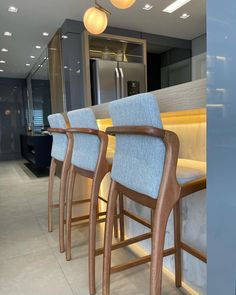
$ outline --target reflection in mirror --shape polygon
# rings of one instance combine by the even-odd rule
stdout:
[[[47,50],[45,50],[44,54],[43,54],[34,68],[30,75],[30,79],[27,80],[30,82],[30,89],[29,93],[31,97],[31,124],[33,132],[39,133],[46,128],[50,126],[49,125],[47,118],[51,111],[50,83],[49,81],[48,60]],[[29,91],[29,86],[28,89]]]

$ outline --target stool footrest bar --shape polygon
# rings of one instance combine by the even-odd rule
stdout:
[[[182,249],[190,254],[195,257],[202,261],[202,262],[207,263],[207,258],[206,254],[186,244],[182,242],[180,243],[181,249]]]
[[[134,267],[151,261],[151,255],[149,255],[131,260],[127,263],[122,264],[111,267],[111,273],[115,273],[118,272]],[[163,257],[167,256],[172,255],[175,253],[175,249],[174,248],[171,248],[164,250]]]
[[[91,199],[85,199],[81,200],[73,201],[72,204],[73,205],[84,203],[87,203],[91,201]],[[52,207],[55,208],[59,208],[59,204],[57,203],[58,204],[53,204]],[[66,206],[66,203],[63,205]]]
[[[139,258],[131,260],[127,263],[122,264],[112,267],[111,268],[111,273],[115,273],[118,272],[134,267],[151,261],[151,257],[152,256],[149,255]]]
[[[143,225],[151,229],[152,228],[151,224],[147,222],[147,221],[140,217],[126,210],[123,211],[124,215],[125,215],[130,218]]]
[[[98,196],[98,200],[99,199],[105,203],[109,202],[108,201],[102,197],[100,196]]]
[[[81,221],[89,219],[89,215],[87,215],[89,214],[77,217],[72,218],[71,221],[72,223]],[[104,216],[106,215],[106,212],[99,212],[97,215],[97,217]],[[63,222],[66,223],[66,221]]]
[[[114,250],[133,244],[142,241],[146,239],[148,239],[152,237],[152,233],[147,233],[136,237],[125,240],[112,245],[112,250]],[[100,248],[96,250],[96,256],[100,255],[104,253],[104,248]]]

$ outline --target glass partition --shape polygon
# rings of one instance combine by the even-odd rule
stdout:
[[[50,126],[49,125],[47,118],[51,111],[51,105],[50,84],[49,79],[48,60],[48,56],[46,49],[43,54],[38,61],[34,67],[27,80],[28,96],[29,94],[30,106],[31,110],[29,112],[31,118],[29,119],[30,125],[29,129],[31,129],[35,133],[39,133],[46,128]]]

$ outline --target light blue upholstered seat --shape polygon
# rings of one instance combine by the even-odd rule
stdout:
[[[60,161],[64,161],[66,153],[67,148],[68,140],[66,135],[61,133],[54,133],[52,134],[53,138],[53,141],[51,153],[52,158],[56,158],[55,159]],[[58,113],[57,114],[53,114],[48,116],[48,120],[51,128],[61,128],[65,129],[66,127],[66,123],[64,118],[62,114]]]
[[[120,135],[116,134],[116,146],[111,175],[112,179],[132,190],[145,194],[153,198],[157,198],[162,177],[165,157],[165,145],[161,139],[148,136],[132,135]],[[132,125],[136,126],[141,125],[151,126],[155,127],[162,128],[162,124],[158,105],[155,96],[149,93],[145,93],[122,99],[109,103],[109,111],[113,122],[113,126]]]
[[[95,171],[96,166],[99,153],[100,145],[100,141],[98,137],[94,135],[83,134],[75,133],[74,136],[74,143],[72,157],[72,164],[79,168],[91,171]],[[68,112],[68,117],[70,122],[71,128],[85,128],[98,129],[95,116],[92,110],[88,108],[84,108],[86,109],[81,109]]]
[[[187,183],[198,179],[204,177],[206,177],[206,162],[192,160],[190,159],[183,159],[179,158],[178,160],[177,171],[177,180],[181,186]]]

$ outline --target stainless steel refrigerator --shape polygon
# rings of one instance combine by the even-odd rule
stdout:
[[[93,105],[109,102],[120,98],[140,93],[143,93],[147,91],[146,86],[146,74],[145,65],[140,63],[120,62],[112,61],[108,60],[92,59],[90,60],[91,80],[91,85],[92,101]]]

